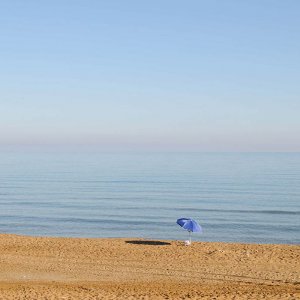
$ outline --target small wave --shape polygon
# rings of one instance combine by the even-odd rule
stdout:
[[[237,210],[215,209],[204,209],[184,208],[174,208],[175,210],[180,211],[192,211],[214,212],[230,213],[247,214],[251,213],[256,214],[271,214],[290,215],[300,215],[300,211],[296,211],[278,210]]]
[[[160,207],[159,206],[159,210],[170,211],[191,212],[191,211],[196,212],[213,212],[226,213],[247,214],[263,214],[282,215],[300,215],[300,211],[284,210],[247,210],[235,209],[231,210],[227,209],[212,209],[188,207]],[[144,210],[142,211],[157,209],[158,207],[153,205],[154,206],[142,206],[140,207],[136,206],[132,206],[124,207],[121,209],[126,210]]]

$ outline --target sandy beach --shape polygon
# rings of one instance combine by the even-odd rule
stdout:
[[[135,239],[100,239],[32,237],[2,234],[0,238],[0,299],[300,299],[300,245],[269,245],[195,242],[190,246],[184,246],[183,242],[177,241],[151,241]]]

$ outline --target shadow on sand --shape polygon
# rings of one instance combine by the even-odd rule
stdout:
[[[171,243],[158,241],[146,240],[133,240],[129,241],[124,241],[129,244],[144,245],[154,245],[158,246],[165,245],[171,245]]]

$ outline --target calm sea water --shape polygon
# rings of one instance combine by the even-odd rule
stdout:
[[[194,240],[263,243],[283,243],[298,244],[300,240],[300,153],[287,154],[279,153],[222,153],[96,153],[92,152],[80,153],[41,153],[34,152],[21,153],[0,151],[0,233],[10,233],[45,236],[112,237],[138,237],[162,239],[186,239],[187,233],[175,223],[178,217],[193,217],[203,226],[203,234],[193,234]]]

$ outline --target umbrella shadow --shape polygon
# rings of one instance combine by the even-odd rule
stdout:
[[[171,245],[171,243],[159,241],[151,240],[126,240],[128,241],[124,241],[129,244],[142,245],[152,245],[156,246]]]

